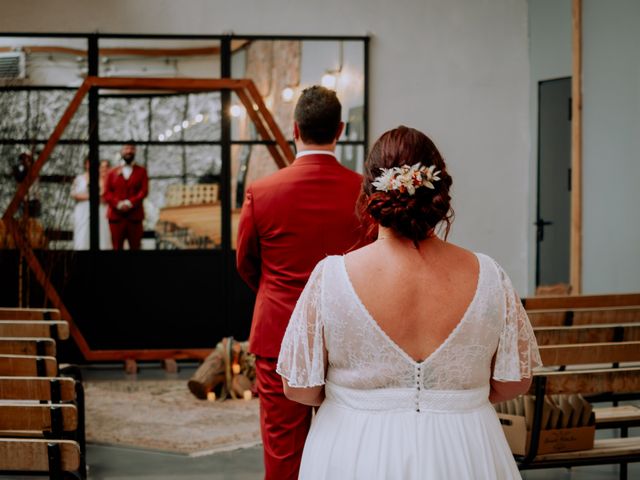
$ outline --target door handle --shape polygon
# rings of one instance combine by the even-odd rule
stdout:
[[[554,222],[548,221],[546,221],[541,218],[539,218],[534,224],[537,228],[537,241],[540,242],[544,240],[544,230],[545,226],[549,225],[553,225]]]

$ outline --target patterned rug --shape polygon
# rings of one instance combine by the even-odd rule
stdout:
[[[116,381],[94,381],[85,383],[86,407],[86,433],[88,442],[142,448],[198,456],[253,446],[260,443],[259,411],[258,400],[229,400],[222,402],[211,402],[196,399],[189,391],[185,380],[141,380],[133,381],[120,380]]]

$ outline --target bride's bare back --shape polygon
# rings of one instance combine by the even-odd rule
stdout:
[[[420,242],[420,248],[416,249],[410,240],[396,237],[386,229],[381,229],[379,240],[368,246],[348,254],[345,259],[347,271],[356,293],[380,328],[408,355],[418,362],[426,359],[445,341],[463,317],[476,292],[479,275],[479,264],[477,256],[470,251],[434,238]]]

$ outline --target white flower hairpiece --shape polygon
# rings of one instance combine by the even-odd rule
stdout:
[[[416,189],[424,186],[431,189],[435,189],[433,182],[440,180],[439,175],[442,171],[435,171],[435,164],[428,167],[421,165],[421,163],[417,163],[411,166],[403,165],[398,167],[386,168],[380,168],[382,173],[373,180],[372,185],[379,191],[387,192],[391,190],[397,190],[402,193],[406,192],[410,195],[414,195]]]

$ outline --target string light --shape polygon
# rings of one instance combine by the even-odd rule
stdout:
[[[238,117],[242,115],[244,109],[241,106],[237,105],[232,105],[230,109],[230,112],[231,116],[236,117]]]
[[[284,102],[290,102],[293,98],[294,94],[294,90],[290,87],[285,87],[282,91],[281,95]]]
[[[188,120],[184,120],[182,123],[182,128],[185,129],[189,127],[190,125],[189,121]]]
[[[160,141],[164,141],[165,140],[165,136],[164,134],[160,134],[158,137],[159,142]]]
[[[168,138],[172,136],[173,132],[171,129],[169,129],[165,131],[165,137]]]
[[[199,123],[203,121],[204,117],[203,114],[200,113],[195,116],[195,123]]]
[[[335,89],[337,83],[337,79],[335,75],[331,73],[325,73],[322,77],[321,81],[321,85],[326,88],[329,89]]]

